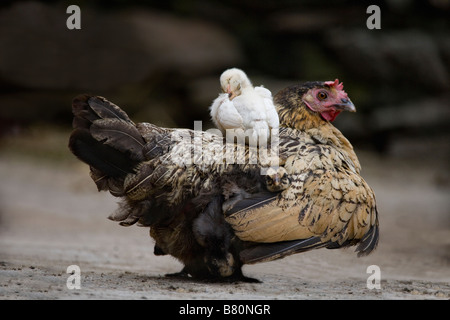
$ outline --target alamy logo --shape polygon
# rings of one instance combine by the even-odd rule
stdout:
[[[81,10],[79,6],[75,5],[71,5],[67,7],[66,12],[68,14],[72,14],[67,18],[66,22],[66,25],[69,30],[80,29],[81,29]]]
[[[81,287],[81,271],[79,266],[77,265],[71,265],[69,266],[68,266],[66,271],[68,274],[72,274],[68,277],[66,284],[67,288],[70,290],[76,289],[80,289]]]
[[[201,165],[240,164],[258,164],[262,167],[260,173],[264,175],[269,167],[279,167],[279,137],[277,129],[271,129],[270,143],[265,139],[252,138],[252,130],[234,129],[227,129],[225,139],[219,129],[209,129],[202,132],[202,125],[201,121],[195,121],[193,133],[189,130],[176,130],[172,132],[171,141],[175,142],[175,146],[171,150],[171,161],[180,166]],[[224,141],[236,141],[238,143],[227,143]]]
[[[367,18],[366,25],[369,30],[377,29],[381,29],[381,11],[379,6],[375,5],[371,5],[367,8],[366,13],[368,14],[372,14]]]
[[[367,288],[371,290],[374,289],[381,289],[381,282],[380,284],[381,278],[381,270],[379,266],[375,265],[371,265],[367,267],[366,273],[371,274],[367,279]]]

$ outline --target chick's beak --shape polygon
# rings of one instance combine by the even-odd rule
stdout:
[[[355,112],[356,112],[356,109],[354,105],[351,101],[352,100],[348,99],[342,98],[340,103],[334,105],[336,109],[344,111]]]
[[[273,185],[277,186],[279,185],[281,180],[278,174],[276,174],[273,178]]]

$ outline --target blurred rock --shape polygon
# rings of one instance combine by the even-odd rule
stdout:
[[[88,89],[93,91],[113,89],[121,85],[143,81],[153,72],[167,69],[176,70],[183,74],[201,74],[239,63],[242,59],[238,44],[224,31],[218,27],[209,23],[192,19],[182,19],[172,15],[141,9],[129,9],[118,12],[110,11],[95,11],[86,5],[81,7],[81,30],[70,30],[66,28],[66,7],[59,5],[50,6],[39,2],[16,2],[11,7],[0,10],[0,76],[2,80],[23,87],[45,89],[65,89],[69,88]]]
[[[399,105],[387,105],[374,110],[372,119],[374,123],[374,127],[380,130],[390,130],[403,128],[407,128],[411,130],[434,126],[441,127],[448,126],[448,122],[450,121],[450,95],[440,97],[426,98],[422,100],[412,101]]]
[[[401,87],[411,87],[411,85],[418,85],[426,89],[434,91],[442,91],[447,90],[450,77],[444,61],[441,57],[438,45],[437,36],[417,30],[397,31],[382,33],[373,32],[366,30],[350,30],[342,31],[331,30],[328,34],[327,41],[342,61],[354,74],[363,79],[382,81],[388,83],[396,83]]]
[[[441,54],[442,59],[446,67],[447,71],[447,73],[450,73],[450,38],[449,34],[441,34],[436,38],[436,42],[439,48],[439,50]]]
[[[345,25],[362,19],[361,12],[358,7],[344,6],[346,7],[332,8],[327,10],[319,9],[296,11],[286,11],[276,12],[270,19],[270,26],[274,31],[282,33],[308,33],[327,30],[332,26],[333,27]]]

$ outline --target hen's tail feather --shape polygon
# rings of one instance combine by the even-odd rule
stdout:
[[[103,97],[95,96],[91,96],[84,94],[83,95],[79,95],[73,99],[72,106],[72,110],[75,118],[82,118],[88,121],[92,122],[98,119],[120,119],[130,123],[134,124],[125,112],[116,105],[110,102]]]
[[[139,162],[143,160],[142,150],[145,144],[144,140],[134,124],[123,110],[101,97],[95,97],[87,95],[80,95],[73,99],[72,109],[74,116],[73,124],[74,130],[70,136],[69,145],[70,150],[81,160],[97,170],[97,176],[101,171],[106,177],[117,178],[121,178],[132,172]]]
[[[132,163],[127,155],[119,152],[114,148],[104,144],[100,141],[98,141],[91,136],[90,132],[84,129],[75,129],[70,137],[69,143],[69,147],[72,152],[77,158],[93,167],[106,175],[110,177],[122,177],[129,173],[134,172],[132,171],[137,163]]]
[[[119,151],[128,155],[133,160],[140,161],[144,160],[142,151],[145,145],[145,142],[136,127],[125,121],[120,119],[101,119],[96,121],[91,125],[90,130],[91,135],[98,141],[100,141],[104,144],[110,146]]]

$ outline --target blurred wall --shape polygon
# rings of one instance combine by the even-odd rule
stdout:
[[[0,6],[0,131],[5,136],[35,123],[71,127],[71,100],[76,94],[85,92],[104,96],[124,108],[137,121],[148,121],[161,125],[193,128],[193,120],[204,120],[204,129],[211,126],[208,107],[219,91],[219,76],[224,69],[235,66],[245,70],[255,85],[263,84],[275,93],[286,85],[308,80],[333,80],[339,77],[357,107],[358,113],[339,117],[335,124],[359,147],[366,147],[387,153],[424,151],[430,147],[430,141],[438,141],[435,149],[449,156],[450,85],[450,2],[446,0],[404,0],[376,1],[381,10],[381,29],[369,30],[366,25],[368,1],[311,1],[277,0],[257,1],[250,0],[214,1],[114,1],[4,1]],[[68,30],[66,7],[76,3],[81,9],[81,30]]]

